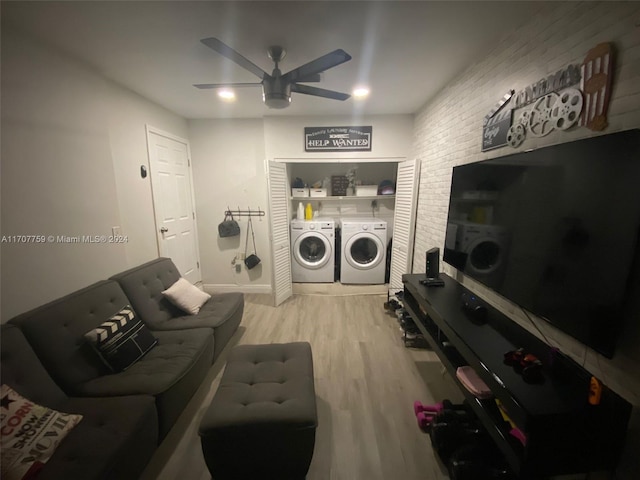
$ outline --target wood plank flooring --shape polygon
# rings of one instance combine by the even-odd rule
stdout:
[[[445,469],[434,456],[429,437],[418,428],[412,406],[415,399],[426,403],[448,398],[458,402],[460,394],[447,374],[443,375],[440,362],[431,350],[405,348],[397,320],[382,307],[387,295],[295,295],[278,307],[271,306],[269,296],[251,294],[245,296],[245,314],[239,331],[223,353],[222,362],[213,367],[204,383],[172,431],[159,448],[143,475],[142,480],[207,480],[211,478],[203,459],[197,430],[201,419],[218,385],[223,369],[224,359],[234,344],[280,343],[307,340],[312,346],[319,421],[314,454],[307,480],[436,480],[448,478]]]

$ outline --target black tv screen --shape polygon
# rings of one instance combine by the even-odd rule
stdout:
[[[631,283],[639,268],[640,200],[640,130],[630,130],[533,150],[480,162],[454,167],[444,252],[444,261],[604,355],[611,358],[625,317],[631,315],[627,303]]]

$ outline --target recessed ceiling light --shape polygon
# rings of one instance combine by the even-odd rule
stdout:
[[[235,99],[235,94],[233,90],[223,89],[218,91],[218,94],[220,98],[227,101],[231,101]]]
[[[368,88],[366,87],[356,87],[353,91],[353,93],[354,97],[359,98],[363,98],[368,96],[370,92]]]

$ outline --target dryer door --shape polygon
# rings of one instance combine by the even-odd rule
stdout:
[[[310,269],[319,269],[326,265],[331,259],[334,254],[332,245],[329,239],[325,236],[316,232],[305,232],[296,239],[293,248],[293,254],[296,261],[305,268]]]
[[[348,262],[350,266],[359,270],[365,270],[373,268],[382,262],[385,257],[385,247],[382,241],[376,236],[370,233],[364,232],[360,232],[349,238],[344,247],[344,259]]]

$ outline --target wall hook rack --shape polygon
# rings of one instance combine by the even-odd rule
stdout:
[[[242,210],[238,207],[239,208],[235,210],[231,210],[228,206],[227,209],[224,213],[225,216],[236,217],[244,217],[242,216],[253,217],[253,216],[260,217],[265,216],[265,211],[260,210],[259,206],[257,210],[253,210],[249,208],[246,210]]]

